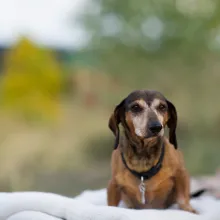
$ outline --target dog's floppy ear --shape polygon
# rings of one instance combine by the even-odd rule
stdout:
[[[168,105],[169,118],[167,124],[167,125],[169,129],[169,139],[170,143],[174,145],[175,149],[179,148],[178,147],[176,135],[177,119],[177,112],[175,107],[170,101],[166,100]]]
[[[109,120],[109,124],[108,124],[110,129],[113,133],[115,136],[115,141],[114,148],[115,150],[118,146],[119,142],[120,131],[119,130],[119,125],[121,121],[121,117],[123,113],[124,109],[124,104],[125,100],[123,100],[120,104],[116,106],[114,111]]]

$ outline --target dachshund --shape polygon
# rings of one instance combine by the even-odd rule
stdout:
[[[194,193],[194,195],[190,195],[190,183],[189,175],[185,167],[183,156],[178,147],[176,135],[177,119],[177,112],[175,106],[163,96],[160,92],[147,90],[137,90],[129,94],[115,109],[109,120],[109,127],[115,137],[114,151],[112,153],[111,164],[112,176],[107,189],[107,198],[109,206],[117,206],[122,199],[128,208],[139,209],[165,209],[176,203],[177,203],[180,209],[193,213],[197,213],[190,204],[190,198],[199,196],[204,190]],[[165,137],[165,129],[166,125],[169,129],[169,138]],[[120,127],[123,132],[120,133]]]

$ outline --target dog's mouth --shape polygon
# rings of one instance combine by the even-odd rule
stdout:
[[[160,136],[159,134],[149,134],[145,136],[144,135],[144,139],[149,139],[152,138],[150,139]]]
[[[143,132],[140,131],[139,133],[139,130],[135,130],[135,133],[138,138],[142,140],[152,139],[152,140],[159,137],[162,137],[164,133],[164,129],[163,128],[159,131],[155,132],[153,132],[148,129],[145,133],[144,135]]]
[[[147,140],[152,140],[157,138],[161,135],[155,134],[148,134],[144,136],[141,136],[137,135],[138,139],[140,139],[144,141]]]
[[[162,129],[159,133],[155,133],[149,132],[146,136],[145,134],[144,139],[152,139],[157,137],[161,137],[163,135],[163,131]]]

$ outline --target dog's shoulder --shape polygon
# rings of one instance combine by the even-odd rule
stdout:
[[[164,160],[165,164],[167,164],[167,166],[169,166],[177,168],[183,166],[184,166],[184,162],[183,155],[180,149],[175,149],[172,144],[171,144],[167,138],[164,139],[165,145],[165,156]]]

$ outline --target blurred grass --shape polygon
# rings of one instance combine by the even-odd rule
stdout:
[[[107,133],[106,122],[108,114],[102,109],[92,109],[91,111],[87,111],[84,106],[81,106],[73,102],[65,102],[63,105],[62,112],[63,110],[62,119],[54,125],[31,125],[15,118],[4,115],[0,119],[0,123],[5,126],[1,127],[0,134],[0,179],[4,186],[7,181],[7,188],[10,190],[19,190],[38,188],[35,184],[35,176],[45,176],[45,173],[51,176],[63,175],[65,172],[69,173],[75,170],[76,174],[82,170],[82,172],[92,165],[86,161],[82,152],[86,145],[87,141],[97,135],[102,135]],[[73,181],[73,188],[75,191],[75,185]],[[44,181],[43,185],[48,185]],[[57,184],[66,184],[61,182]]]

